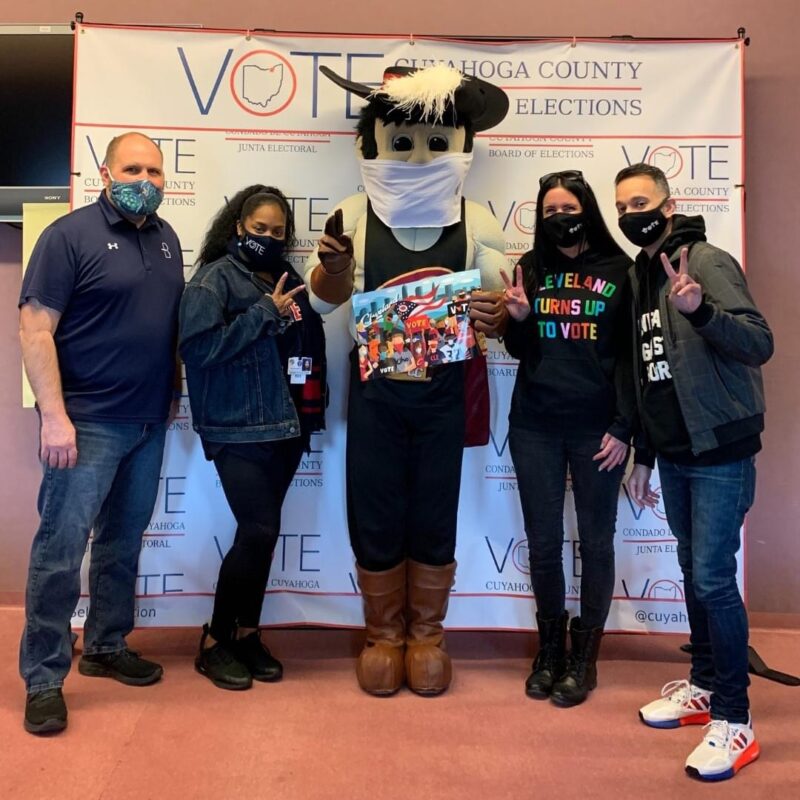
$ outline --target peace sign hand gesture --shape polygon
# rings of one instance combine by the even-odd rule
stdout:
[[[671,284],[669,299],[677,310],[685,314],[692,313],[698,309],[702,301],[702,287],[688,273],[688,248],[684,247],[680,252],[679,271],[676,273],[671,264],[668,257],[665,253],[661,253],[662,264]]]
[[[278,311],[281,316],[289,316],[291,307],[294,305],[293,297],[297,294],[305,289],[305,286],[302,284],[285,293],[282,291],[289,273],[284,272],[276,283],[270,296]]]
[[[531,310],[530,304],[523,285],[522,268],[518,263],[515,269],[515,284],[513,284],[504,270],[500,268],[500,274],[506,288],[503,294],[503,298],[507,309],[511,317],[517,322],[521,322],[527,318]]]

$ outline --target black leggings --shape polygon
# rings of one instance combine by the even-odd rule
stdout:
[[[528,538],[531,575],[539,614],[544,619],[555,619],[562,613],[565,603],[565,584],[563,558],[564,532],[563,521],[567,468],[571,475],[580,545],[580,617],[584,628],[602,627],[606,620],[612,598],[615,579],[614,537],[620,486],[624,470],[623,464],[609,471],[598,472],[598,462],[592,460],[600,448],[602,433],[589,434],[534,431],[512,426],[509,435],[509,446],[517,477],[526,533]]]
[[[215,455],[214,462],[226,497],[237,524],[234,542],[222,562],[218,579],[210,634],[218,641],[229,641],[235,634],[237,627],[258,628],[273,553],[280,530],[282,504],[302,455],[302,437],[273,442],[229,445]]]

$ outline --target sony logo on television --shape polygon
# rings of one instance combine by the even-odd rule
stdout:
[[[58,194],[54,195],[46,195],[42,198],[45,200],[58,200],[62,199],[63,195],[61,194]]]

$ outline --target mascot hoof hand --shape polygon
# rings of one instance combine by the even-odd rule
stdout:
[[[380,643],[368,645],[362,650],[357,663],[357,677],[359,685],[365,692],[379,696],[386,696],[396,693],[401,687],[405,678],[403,651],[401,647],[392,646]]]
[[[351,238],[343,234],[343,214],[341,209],[337,209],[332,217],[327,218],[323,236],[320,240],[318,251],[320,261],[325,271],[330,275],[336,275],[354,267],[354,250]]]
[[[491,338],[496,338],[504,334],[507,324],[509,315],[503,300],[502,292],[474,291],[472,295],[470,307],[470,318],[473,322],[476,331],[483,333]]]
[[[351,238],[343,235],[343,219],[341,209],[337,209],[333,216],[326,221],[325,232],[319,243],[318,250],[319,264],[312,270],[310,283],[313,293],[323,301],[336,305],[340,305],[349,299],[353,291],[355,263],[353,255],[353,244]]]
[[[452,667],[449,655],[439,646],[426,643],[415,644],[409,643],[406,652],[405,660],[406,672],[406,680],[409,688],[416,693],[421,695],[430,696],[441,694],[449,687],[452,677]]]
[[[320,263],[326,273],[331,276],[338,276],[343,275],[348,272],[352,273],[355,266],[355,262],[351,256],[323,250],[325,240],[321,240],[318,252]]]

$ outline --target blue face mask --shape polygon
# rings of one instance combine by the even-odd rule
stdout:
[[[272,272],[277,269],[280,275],[285,270],[282,266],[282,256],[285,245],[285,240],[274,238],[270,236],[255,235],[245,231],[239,242],[239,249],[245,257],[248,267],[254,271],[263,272]]]
[[[133,216],[146,216],[155,212],[163,200],[163,191],[155,186],[151,181],[145,179],[131,182],[123,182],[112,179],[109,192],[112,201],[122,211]]]

